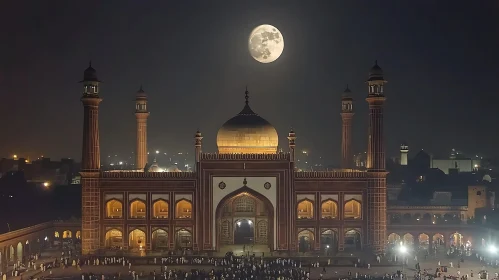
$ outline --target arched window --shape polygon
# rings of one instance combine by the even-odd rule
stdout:
[[[54,237],[57,238],[61,237],[60,236],[59,232],[57,231],[55,231]]]
[[[327,200],[323,202],[321,208],[321,218],[324,219],[336,219],[338,216],[338,206],[336,202],[336,201],[331,200]]]
[[[146,244],[146,237],[145,232],[139,229],[134,229],[136,230],[131,231],[129,235],[129,245],[130,249],[144,249],[144,248]]]
[[[75,236],[77,239],[81,239],[81,231],[76,231]]]
[[[72,232],[68,230],[64,230],[66,231],[63,231],[63,239],[70,238],[72,237]]]
[[[309,200],[305,199],[305,200],[300,201],[297,206],[297,215],[298,219],[313,219],[313,203]]]
[[[114,199],[110,200],[106,203],[106,217],[109,218],[122,218],[123,216],[122,212],[123,210],[123,205],[121,201]]]
[[[153,203],[153,217],[157,219],[164,219],[168,218],[168,208],[169,206],[167,201],[160,199]]]
[[[130,203],[130,217],[133,218],[137,218],[144,219],[146,215],[146,205],[144,201],[140,200],[135,200]]]
[[[361,219],[361,209],[362,211],[361,203],[358,201],[354,199],[352,199],[345,202],[344,207],[344,218],[347,219]]]
[[[181,199],[183,200],[179,200],[176,204],[175,218],[180,219],[191,219],[192,217],[192,203],[189,201],[185,199]]]
[[[118,248],[123,246],[123,236],[121,231],[116,229],[111,229],[106,232],[105,239],[105,244],[106,248]]]
[[[166,249],[167,249],[169,245],[168,240],[168,235],[166,231],[162,229],[156,229],[152,234],[152,246],[153,250]]]
[[[255,201],[250,197],[246,195],[242,195],[234,200],[233,207],[235,208],[233,208],[235,212],[244,212],[246,213],[251,212],[255,212]]]

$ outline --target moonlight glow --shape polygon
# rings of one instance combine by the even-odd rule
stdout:
[[[284,47],[284,41],[281,32],[275,27],[271,25],[261,25],[255,28],[251,33],[249,37],[248,44],[249,51],[252,57],[256,60],[262,63],[269,63],[274,61],[279,58],[283,51]]]

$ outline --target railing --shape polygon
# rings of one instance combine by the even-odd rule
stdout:
[[[201,153],[201,160],[242,160],[249,161],[253,160],[276,161],[290,161],[290,153],[263,154],[230,154],[210,153]]]
[[[391,205],[393,206],[388,205],[387,207],[387,211],[411,210],[436,210],[457,211],[466,211],[468,210],[468,206],[444,206],[430,205],[410,206],[405,206]]]
[[[0,243],[19,238],[27,235],[37,233],[49,229],[53,229],[56,227],[62,227],[81,226],[81,220],[69,220],[65,221],[55,220],[56,221],[51,221],[38,224],[20,229],[1,234],[0,235]]]
[[[125,179],[126,178],[130,179],[141,178],[166,179],[172,178],[177,179],[197,179],[197,173],[193,172],[109,172],[103,171],[105,172],[101,172],[101,178]]]
[[[367,178],[367,172],[357,171],[295,171],[294,174],[295,174],[295,178],[305,179],[324,178]]]
[[[0,243],[3,242],[17,238],[23,236],[34,233],[39,232],[46,229],[53,228],[54,226],[53,221],[49,221],[51,222],[47,222],[20,229],[12,231],[2,234],[0,234]]]

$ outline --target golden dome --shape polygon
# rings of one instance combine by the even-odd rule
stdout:
[[[241,112],[226,122],[219,130],[217,136],[217,144],[219,153],[225,154],[232,153],[268,154],[277,153],[278,139],[278,135],[276,129],[267,121],[253,112],[248,103],[248,91],[246,91],[246,104]]]

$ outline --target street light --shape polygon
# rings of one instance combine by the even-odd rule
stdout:
[[[398,250],[402,257],[402,275],[404,274],[405,266],[405,258],[404,258],[406,253],[407,253],[408,250],[407,247],[402,244],[401,244],[398,249]]]
[[[496,254],[498,250],[496,246],[492,245],[490,245],[488,249],[491,254]]]

